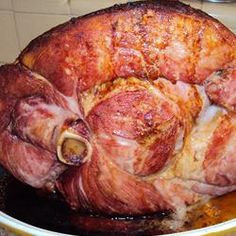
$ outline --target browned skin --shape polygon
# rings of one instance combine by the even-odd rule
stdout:
[[[55,184],[73,209],[86,210],[108,214],[124,214],[128,215],[153,213],[160,210],[177,209],[196,202],[205,194],[218,195],[236,189],[235,167],[235,157],[230,150],[226,149],[228,156],[224,159],[220,150],[213,151],[214,144],[227,145],[234,140],[234,114],[229,115],[229,120],[223,120],[214,132],[202,164],[196,167],[199,174],[192,177],[190,172],[189,177],[175,175],[179,168],[168,170],[174,158],[177,142],[179,137],[189,135],[202,108],[203,102],[197,89],[193,84],[203,85],[211,101],[226,108],[233,113],[236,111],[236,75],[235,71],[236,53],[236,36],[219,22],[204,13],[179,2],[170,1],[143,1],[116,6],[74,19],[47,32],[32,41],[20,55],[15,64],[0,67],[0,111],[0,162],[19,179],[35,187],[43,187],[60,175]],[[69,168],[64,174],[57,170],[56,149],[56,140],[64,129],[69,129],[85,138],[91,144],[92,154],[89,160],[81,166]],[[166,179],[157,175],[163,171],[168,173]],[[225,138],[220,136],[222,130],[226,133]],[[191,85],[183,85],[177,81],[183,81]],[[215,162],[212,157],[214,152],[217,157]],[[229,164],[225,166],[225,159],[229,160]],[[227,129],[226,123],[233,124]],[[83,126],[77,125],[80,120]],[[66,168],[60,163],[61,169]],[[224,170],[230,174],[224,175]]]
[[[112,80],[118,77],[128,77],[133,76],[152,80],[162,76],[173,81],[180,80],[192,83],[203,83],[211,73],[222,69],[236,58],[236,40],[234,34],[217,21],[204,13],[176,1],[145,1],[117,6],[91,14],[81,18],[73,19],[69,22],[55,28],[32,41],[19,57],[19,61],[34,71],[44,76],[56,86],[59,90],[68,95],[72,95],[75,85],[79,91],[83,91],[103,82]]]

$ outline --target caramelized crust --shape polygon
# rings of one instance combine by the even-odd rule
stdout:
[[[117,6],[72,20],[49,31],[31,42],[19,57],[19,61],[29,68],[44,76],[56,86],[62,92],[70,96],[75,95],[75,87],[81,91],[87,90],[95,85],[121,77],[127,77],[134,76],[140,78],[155,79],[161,76],[173,81],[180,80],[191,83],[201,83],[213,72],[221,69],[235,58],[236,50],[236,42],[234,34],[216,20],[200,11],[176,1],[145,1]]]

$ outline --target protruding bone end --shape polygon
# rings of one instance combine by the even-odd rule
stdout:
[[[57,155],[59,160],[64,163],[68,165],[80,166],[80,165],[91,159],[90,158],[92,153],[92,149],[91,145],[88,141],[87,139],[76,134],[71,131],[65,130],[61,135],[58,141],[57,150]]]

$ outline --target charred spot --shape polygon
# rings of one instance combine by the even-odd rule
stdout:
[[[76,17],[72,17],[69,22],[73,24],[75,24],[77,20],[77,18]]]

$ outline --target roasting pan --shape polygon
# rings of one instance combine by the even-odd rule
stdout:
[[[19,236],[23,235],[28,236],[34,235],[35,236],[55,236],[53,235],[62,236],[67,236],[70,234],[63,234],[56,232],[46,230],[36,227],[30,225],[22,222],[22,221],[17,220],[7,215],[2,212],[0,212],[0,224],[3,228],[6,233],[6,235],[15,236]],[[200,230],[195,230],[178,233],[169,234],[165,234],[165,236],[232,236],[236,235],[236,220],[233,220],[209,227],[198,229]]]
[[[83,216],[78,216],[79,218],[69,209],[67,205],[53,195],[49,196],[19,182],[9,175],[2,169],[0,167],[0,236],[17,236],[28,235],[32,236],[75,235],[110,235],[159,235],[164,233],[159,231],[158,227],[154,227],[151,231],[146,229],[148,225],[158,224],[158,219],[153,220],[148,218],[141,220],[133,219],[129,219],[129,224],[124,224],[121,229],[117,224],[124,222],[124,219],[113,219],[108,221],[109,227],[104,230],[102,229],[104,221],[96,223],[96,220],[94,225],[90,231],[88,226],[91,222],[91,218]],[[203,227],[199,229],[186,231],[179,233],[165,233],[163,235],[190,236],[219,236],[223,235],[230,236],[236,235],[236,218],[224,222],[207,227]],[[236,198],[236,192],[232,197]],[[116,229],[116,232],[112,233],[113,229]],[[94,231],[97,227],[98,231]],[[118,233],[120,229],[122,233]],[[234,201],[231,203],[234,205]],[[77,220],[72,220],[76,218]],[[127,223],[127,218],[125,222]]]

